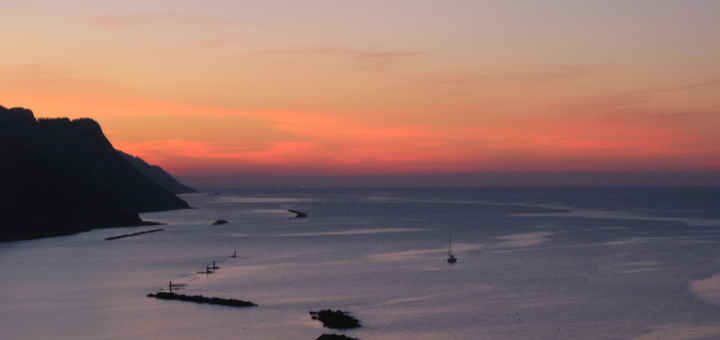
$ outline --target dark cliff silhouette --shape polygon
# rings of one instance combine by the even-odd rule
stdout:
[[[157,185],[124,160],[113,148],[103,134],[99,125],[91,119],[36,119],[30,110],[19,108],[6,109],[0,105],[0,241],[18,240],[72,234],[96,228],[138,225],[146,224],[138,217],[138,212],[145,212],[187,208],[188,204]]]
[[[143,174],[168,191],[174,194],[191,193],[195,193],[196,190],[185,185],[184,185],[178,181],[160,167],[154,165],[150,165],[140,158],[135,156],[130,155],[119,150],[116,151],[127,161]]]

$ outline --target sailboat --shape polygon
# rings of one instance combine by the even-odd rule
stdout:
[[[450,232],[449,239],[449,246],[447,262],[450,263],[454,263],[457,261],[457,257],[454,256],[451,251],[451,234]]]

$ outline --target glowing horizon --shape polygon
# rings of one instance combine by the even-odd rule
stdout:
[[[0,62],[0,105],[27,107],[38,117],[89,117],[98,121],[114,146],[182,177],[246,177],[255,175],[350,176],[456,174],[495,172],[627,172],[720,171],[720,32],[720,3],[708,1],[555,2],[387,2],[313,2],[309,5],[268,2],[237,3],[222,1],[168,5],[139,2],[91,5],[78,0],[61,4],[43,1],[12,4],[0,14],[4,52]]]

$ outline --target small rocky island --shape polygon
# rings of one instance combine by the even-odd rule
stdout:
[[[229,222],[227,221],[222,219],[218,219],[220,220],[217,220],[210,225],[219,225],[226,224]]]
[[[350,329],[357,328],[361,327],[359,321],[345,312],[339,310],[335,311],[329,309],[316,312],[310,311],[311,318],[322,322],[324,327],[328,328],[337,329]]]
[[[171,292],[159,292],[154,294],[148,294],[147,297],[149,297],[164,300],[174,300],[207,304],[216,305],[228,306],[233,307],[253,307],[258,305],[251,302],[233,299],[227,299],[215,297],[209,298],[201,295],[191,296],[173,293]]]

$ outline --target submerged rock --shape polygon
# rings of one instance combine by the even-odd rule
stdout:
[[[316,312],[310,311],[311,318],[322,322],[324,327],[335,329],[348,329],[357,328],[361,327],[359,321],[345,312],[339,310],[335,311],[329,309]]]
[[[307,214],[303,212],[290,209],[289,208],[288,212],[296,214],[295,218],[302,218],[307,217]]]

